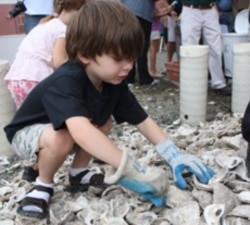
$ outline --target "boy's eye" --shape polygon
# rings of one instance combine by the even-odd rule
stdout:
[[[116,56],[112,58],[114,59],[114,60],[118,62],[122,61],[124,59],[122,57]]]

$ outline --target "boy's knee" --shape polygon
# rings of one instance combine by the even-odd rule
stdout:
[[[50,148],[57,152],[58,154],[65,155],[70,154],[68,153],[72,150],[74,143],[73,139],[68,131],[66,129],[64,130],[60,130],[55,132],[55,133],[53,137],[52,136],[49,142],[49,148]]]
[[[68,131],[67,130],[63,130],[65,131],[62,131],[62,133],[60,137],[60,144],[58,144],[58,146],[60,145],[60,148],[65,150],[66,152],[69,151],[67,152],[71,151],[74,144],[74,141],[72,137]]]

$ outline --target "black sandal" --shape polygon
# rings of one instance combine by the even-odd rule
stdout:
[[[34,169],[30,166],[25,166],[24,169],[23,176],[22,174],[22,179],[26,180],[30,182],[32,182],[36,180],[36,179],[39,175],[39,171],[38,169],[36,170]]]
[[[108,185],[104,183],[104,175],[100,173],[96,173],[91,176],[89,183],[82,184],[80,183],[82,178],[91,171],[89,170],[85,170],[87,171],[84,171],[75,176],[70,176],[69,174],[69,181],[70,185],[66,186],[65,190],[69,192],[78,192],[78,191],[82,192],[87,191],[90,186],[100,188],[106,188]]]
[[[44,199],[29,197],[25,197],[21,202],[19,207],[17,209],[17,213],[23,216],[39,218],[40,219],[46,218],[48,215],[48,201],[47,203]],[[39,185],[37,185],[33,187],[28,193],[34,190],[36,190],[46,192],[52,197],[53,195],[53,188],[46,187]],[[32,205],[38,207],[43,210],[42,211],[42,212],[29,211],[23,210],[23,207],[26,206],[30,206]]]

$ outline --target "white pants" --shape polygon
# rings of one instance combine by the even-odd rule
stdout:
[[[219,17],[217,12],[215,8],[205,10],[201,10],[187,7],[183,6],[181,17],[181,26],[182,44],[185,45],[192,44],[196,45],[199,44],[199,41],[202,33],[203,43],[209,46],[209,55],[208,66],[210,71],[211,77],[211,84],[212,88],[217,89],[222,88],[226,86],[225,79],[222,69],[222,50],[221,33],[219,23]]]

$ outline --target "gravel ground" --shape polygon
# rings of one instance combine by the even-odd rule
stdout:
[[[162,77],[158,85],[154,86],[139,86],[135,84],[129,86],[131,90],[135,95],[143,107],[154,120],[163,128],[164,128],[170,125],[175,121],[179,119],[179,84],[168,80],[167,77]],[[215,120],[219,120],[225,115],[231,114],[231,97],[221,95],[208,88],[207,103],[207,122],[211,122]],[[19,186],[25,183],[20,179],[22,171],[22,163],[19,158],[15,155],[9,158],[9,164],[5,166],[1,166],[1,154],[0,157],[0,185],[6,185],[6,181],[12,183]],[[59,171],[63,171],[63,176],[59,174],[60,179],[62,180],[58,186],[63,187],[67,179],[67,168],[68,164],[64,164]],[[122,130],[122,125],[115,125],[110,136],[119,137],[118,133]],[[67,199],[74,202],[75,195],[65,194],[62,195]],[[37,224],[39,223],[34,223],[29,219],[27,219],[22,222],[17,224]],[[8,219],[11,218],[14,222],[18,221],[18,217],[14,216],[9,216]],[[60,204],[54,205],[57,207],[65,203],[63,199]],[[74,222],[70,223],[64,223],[67,224],[77,224]],[[159,66],[159,71],[161,70],[161,64]],[[57,193],[61,194],[61,192],[57,190]],[[42,222],[38,224],[44,224],[46,224]],[[29,185],[25,187],[28,189]],[[14,205],[16,208],[17,204]],[[161,63],[163,62],[161,61],[158,62]]]

